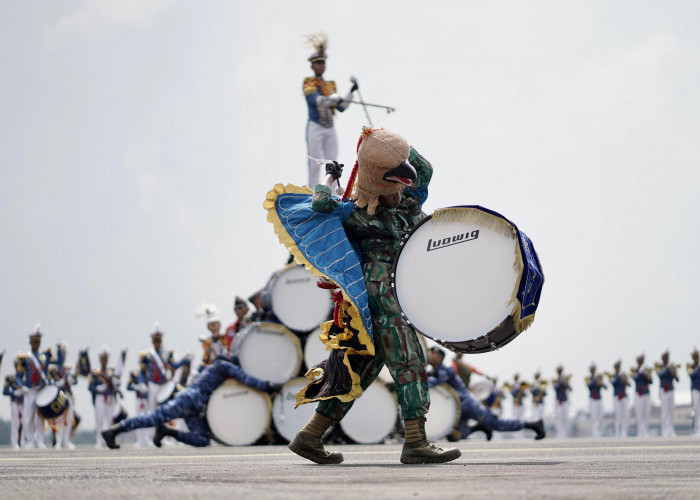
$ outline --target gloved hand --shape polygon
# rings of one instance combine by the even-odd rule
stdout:
[[[343,99],[339,94],[335,93],[328,96],[328,98],[329,102],[333,105],[339,105],[343,100]]]
[[[355,81],[354,81],[352,86],[350,90],[351,94],[352,93],[358,90],[359,86],[357,82]]]
[[[279,392],[281,389],[283,385],[278,383],[268,382],[268,386],[267,391],[269,393]]]
[[[325,171],[327,175],[332,175],[335,181],[341,177],[344,164],[339,164],[336,160],[331,163],[326,163],[325,167]]]

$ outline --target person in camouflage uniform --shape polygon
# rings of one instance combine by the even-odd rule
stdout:
[[[374,330],[375,356],[366,356],[358,372],[362,389],[369,387],[386,363],[396,384],[396,393],[405,423],[406,439],[401,458],[402,463],[439,463],[456,459],[462,454],[455,448],[443,450],[434,446],[425,435],[424,424],[430,401],[424,355],[415,331],[403,318],[391,287],[390,274],[403,237],[426,216],[419,207],[427,194],[427,186],[432,176],[432,168],[429,162],[399,136],[384,130],[366,129],[358,153],[357,183],[353,194],[356,199],[356,207],[343,223],[347,236],[359,245]],[[353,401],[343,402],[336,398],[320,401],[312,418],[289,445],[293,452],[318,463],[340,463],[343,459],[341,454],[326,452],[320,439],[332,423],[340,421],[353,405]],[[343,165],[327,164],[324,185],[316,185],[311,208],[317,212],[330,213],[337,207],[339,200],[332,197],[330,187],[340,176]]]

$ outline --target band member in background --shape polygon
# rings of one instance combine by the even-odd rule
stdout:
[[[470,384],[471,375],[474,370],[474,368],[462,359],[463,355],[460,351],[459,353],[456,353],[455,358],[453,362],[453,368],[464,384],[468,389]]]
[[[637,366],[631,369],[631,374],[635,384],[635,412],[638,437],[649,437],[649,424],[651,408],[649,389],[651,382],[651,369],[644,364],[645,358],[644,351],[636,359]]]
[[[596,372],[597,368],[594,362],[590,364],[589,371],[589,375],[585,379],[589,392],[590,427],[591,437],[602,437],[603,429],[603,415],[604,413],[603,402],[601,398],[601,390],[606,388],[601,375]]]
[[[77,383],[77,377],[72,364],[65,363],[67,352],[67,342],[60,340],[57,344],[57,352],[55,363],[51,365],[49,372],[51,381],[57,388],[63,392],[68,403],[66,411],[57,419],[49,424],[55,430],[56,440],[54,448],[59,449],[75,450],[75,445],[70,441],[74,424],[75,400],[71,387]]]
[[[535,421],[544,419],[544,399],[547,394],[546,388],[547,386],[547,382],[541,378],[541,371],[538,369],[534,374],[532,387],[530,390],[532,397],[532,417]]]
[[[349,106],[353,93],[357,88],[357,83],[353,83],[351,90],[343,99],[337,92],[335,81],[327,81],[322,78],[326,68],[328,40],[324,34],[315,34],[308,37],[309,42],[315,50],[308,59],[315,76],[305,78],[303,84],[303,91],[308,107],[308,118],[306,135],[308,156],[312,157],[308,160],[308,185],[312,190],[319,181],[320,164],[311,158],[333,161],[338,159],[338,143],[333,121],[334,111],[342,112]]]
[[[546,436],[542,419],[535,422],[526,422],[521,419],[503,419],[495,415],[472,394],[457,375],[452,367],[448,367],[443,364],[445,353],[442,349],[433,346],[427,358],[433,371],[428,375],[428,382],[430,387],[446,383],[456,391],[460,399],[461,413],[460,420],[454,432],[447,439],[451,441],[467,438],[472,432],[483,431],[489,441],[492,436],[492,431],[519,431],[523,429],[530,429],[534,431],[536,440],[542,439]],[[473,426],[468,425],[469,419],[477,420],[477,425]]]
[[[529,386],[526,382],[520,380],[520,375],[516,372],[510,392],[512,397],[513,408],[512,409],[513,418],[519,420],[524,420],[525,412],[525,406],[524,402]],[[524,436],[524,432],[518,432],[513,435],[513,437],[520,438]]]
[[[696,437],[700,437],[700,353],[695,346],[691,354],[692,363],[687,363],[687,368],[690,379],[693,422],[691,434]]]
[[[617,437],[627,437],[629,425],[629,407],[627,395],[627,388],[630,384],[626,373],[621,371],[621,360],[617,359],[613,366],[613,374],[608,374],[613,389],[614,423],[614,435]]]
[[[105,444],[101,433],[110,427],[117,402],[117,395],[121,396],[119,388],[120,379],[116,374],[115,369],[108,367],[108,363],[110,354],[108,347],[104,345],[99,353],[100,368],[93,370],[89,380],[89,390],[92,394],[95,412],[96,448],[100,448]]]
[[[275,392],[280,389],[281,385],[263,381],[245,374],[241,368],[226,358],[222,357],[216,360],[204,369],[194,384],[177,393],[174,398],[158,407],[155,411],[146,413],[123,421],[102,432],[102,436],[110,449],[117,449],[121,446],[114,440],[119,433],[137,429],[151,427],[156,427],[153,443],[160,448],[163,437],[169,436],[180,442],[197,447],[209,446],[210,438],[210,430],[206,420],[201,416],[212,392],[228,378],[233,378],[244,384],[261,391]],[[188,431],[175,429],[165,426],[166,423],[179,418],[185,419]]]
[[[157,396],[161,386],[171,378],[175,370],[187,362],[187,358],[183,358],[180,362],[174,363],[173,351],[166,351],[162,349],[163,341],[163,332],[161,329],[160,324],[156,322],[151,336],[153,347],[147,351],[140,353],[141,382],[147,385],[148,389],[148,407],[149,411],[153,411],[158,407]]]
[[[571,390],[570,383],[570,375],[563,375],[563,365],[559,364],[556,368],[557,377],[552,381],[554,390],[556,395],[556,402],[555,411],[556,415],[555,428],[555,438],[564,438],[568,437],[569,400],[567,395]]]
[[[488,398],[484,401],[484,405],[491,411],[491,413],[499,417],[503,414],[503,407],[502,403],[505,397],[506,392],[503,384],[499,386],[497,377],[490,377],[493,384],[493,388]],[[503,435],[498,432],[493,432],[492,439],[502,439]]]
[[[676,365],[669,363],[669,358],[670,354],[668,348],[661,354],[661,363],[656,366],[660,384],[661,416],[661,436],[675,436],[674,422],[675,406],[674,395],[675,397],[674,383],[679,381]]]
[[[247,303],[243,298],[236,296],[234,300],[233,311],[236,317],[236,321],[227,327],[223,340],[228,354],[230,355],[235,335],[237,333],[252,322],[252,317],[249,313],[249,308]]]
[[[37,412],[36,398],[40,390],[48,384],[48,369],[50,361],[50,357],[40,351],[42,332],[40,325],[36,325],[33,333],[29,335],[29,341],[31,348],[26,354],[24,359],[23,378],[23,387],[24,397],[22,425],[24,437],[23,443],[26,448],[46,448],[44,441],[44,430],[43,421]]]
[[[132,370],[129,375],[129,380],[126,388],[130,391],[133,391],[136,397],[136,409],[135,414],[138,416],[142,415],[148,412],[148,388],[146,384],[141,381],[140,372],[137,370]],[[139,446],[146,446],[150,444],[149,436],[146,429],[138,429],[135,431],[136,445]]]
[[[10,445],[13,450],[19,450],[21,442],[21,429],[22,411],[24,395],[22,391],[22,378],[24,367],[24,360],[25,354],[18,354],[14,361],[15,374],[6,375],[3,391],[3,394],[10,398]]]
[[[207,328],[211,334],[203,340],[202,345],[203,351],[201,363],[199,370],[201,371],[205,367],[209,365],[219,356],[226,354],[228,351],[225,346],[223,340],[225,338],[220,335],[221,323],[218,315],[209,315],[207,318]]]

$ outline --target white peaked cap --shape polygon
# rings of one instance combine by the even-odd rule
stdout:
[[[37,323],[34,328],[32,332],[32,333],[29,334],[30,337],[37,336],[41,336],[43,332],[42,333],[42,329],[41,324]]]
[[[158,334],[163,334],[160,323],[156,321],[153,326],[153,330],[151,334],[151,335]]]
[[[103,344],[98,354],[101,356],[106,354],[107,355],[111,354],[110,353],[109,347],[105,344]]]

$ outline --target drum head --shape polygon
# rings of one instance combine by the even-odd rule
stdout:
[[[176,390],[177,381],[173,380],[169,380],[162,385],[158,391],[156,398],[157,404],[160,405],[168,401],[172,397]]]
[[[425,428],[428,439],[435,440],[442,439],[450,433],[459,420],[461,409],[459,397],[455,391],[447,384],[441,384],[430,389],[430,409],[426,417],[427,418]]]
[[[397,300],[406,319],[421,333],[443,344],[472,341],[498,329],[510,315],[514,305],[513,298],[518,285],[521,270],[515,267],[518,249],[516,237],[477,222],[433,220],[429,216],[415,227],[403,242],[393,273],[393,285]],[[516,334],[513,327],[506,336]]]
[[[37,395],[35,400],[37,407],[46,407],[50,405],[58,396],[59,391],[58,387],[52,385],[48,385],[40,390]]]
[[[377,380],[365,390],[360,398],[356,399],[352,408],[340,422],[340,427],[346,435],[356,443],[365,444],[379,443],[385,440],[395,428],[397,417],[398,405],[396,396],[390,392],[384,384]]]
[[[327,359],[329,355],[329,351],[326,350],[326,347],[320,339],[321,329],[317,328],[310,333],[306,338],[304,349],[304,359],[307,369],[309,369],[321,362]]]
[[[286,383],[275,397],[273,401],[272,412],[272,417],[276,428],[280,435],[288,441],[291,441],[310,419],[315,411],[315,405],[309,404],[305,404],[300,406],[295,409],[296,399],[296,394],[310,382],[304,378],[295,378]]]
[[[270,399],[268,395],[244,385],[232,379],[228,379],[211,394],[207,405],[206,414],[207,421],[214,439],[222,444],[229,445],[249,445],[261,438],[269,426],[270,420]]]
[[[238,357],[241,368],[248,374],[259,379],[282,384],[297,376],[300,369],[302,359],[301,344],[299,338],[282,325],[276,323],[263,322],[250,325],[235,335],[233,347],[234,355]]]
[[[328,290],[319,288],[316,284],[317,278],[309,271],[302,266],[293,265],[277,273],[266,288],[273,313],[287,328],[297,331],[306,332],[318,327],[321,322],[327,321],[333,306],[331,295]]]

